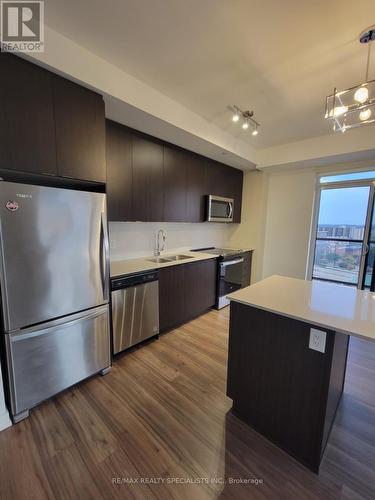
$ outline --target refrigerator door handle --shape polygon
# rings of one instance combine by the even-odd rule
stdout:
[[[101,275],[103,293],[103,297],[105,301],[109,301],[109,252],[108,231],[106,219],[104,211],[103,213],[102,211],[101,218],[100,256]]]
[[[233,217],[233,202],[229,202],[229,219],[231,219],[232,221]]]
[[[53,332],[57,329],[61,328],[61,326],[68,327],[87,319],[94,318],[103,314],[108,310],[108,305],[103,305],[92,310],[86,311],[72,315],[70,321],[66,321],[66,318],[60,318],[60,319],[48,322],[45,326],[38,325],[27,328],[18,332],[9,334],[9,339],[10,337],[12,343],[15,342],[21,341],[38,336],[45,335]]]

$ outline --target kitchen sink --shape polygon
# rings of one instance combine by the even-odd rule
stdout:
[[[147,259],[149,262],[158,263],[166,263],[171,261],[171,259],[163,258],[159,257],[155,257],[157,258]]]
[[[192,257],[193,256],[179,255],[172,255],[174,256],[170,256],[166,257],[167,260],[172,261],[176,261],[180,260],[191,259]]]
[[[171,255],[173,256],[157,257],[150,259],[146,259],[150,262],[157,263],[165,263],[182,260],[189,259],[193,258],[191,257],[193,256],[181,255]]]

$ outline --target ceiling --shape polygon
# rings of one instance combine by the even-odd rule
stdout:
[[[375,11],[372,18],[367,14],[374,11],[374,0],[198,0],[86,0],[47,0],[45,10],[45,20],[47,25],[99,56],[188,108],[224,130],[252,143],[256,148],[264,148],[332,133],[330,125],[323,117],[325,96],[335,87],[344,88],[360,83],[364,80],[367,51],[358,41],[358,35],[364,29],[375,22]],[[255,138],[231,121],[231,114],[226,107],[233,103],[244,109],[253,109],[257,120],[262,124],[261,133]],[[375,54],[372,65],[374,70],[370,76],[375,79]]]

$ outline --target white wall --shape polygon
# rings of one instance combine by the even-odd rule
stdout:
[[[7,409],[6,410],[4,395],[3,384],[1,370],[1,363],[0,366],[0,431],[10,426],[12,424],[11,423]]]
[[[308,252],[311,221],[316,183],[316,173],[312,168],[305,171],[293,171],[270,175],[268,187],[268,197],[264,247],[262,276],[267,277],[276,274],[304,279],[305,275]]]
[[[262,172],[255,171],[245,173],[244,178],[242,208],[242,223],[233,229],[230,241],[230,246],[241,248],[253,248],[252,277],[253,282],[262,279],[263,253],[265,230],[266,225],[265,222],[267,210],[268,182],[269,176]]]
[[[247,172],[244,181],[242,223],[232,234],[230,241],[230,246],[239,246],[254,247],[254,256],[252,274],[252,282],[276,274],[304,279],[306,274],[311,224],[317,177],[321,173],[334,173],[349,170],[362,170],[375,167],[375,162],[361,162],[338,164],[328,167],[306,168],[296,168],[280,171]]]
[[[232,233],[236,225],[215,223],[152,223],[130,222],[109,222],[109,229],[111,260],[117,260],[149,256],[153,254],[155,243],[155,235],[159,229],[163,229],[167,232],[166,247],[166,251],[183,250],[212,246],[217,246],[228,245]]]

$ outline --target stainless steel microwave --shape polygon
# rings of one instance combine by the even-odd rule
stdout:
[[[216,222],[233,222],[234,199],[228,198],[212,195],[207,195],[207,221]]]

